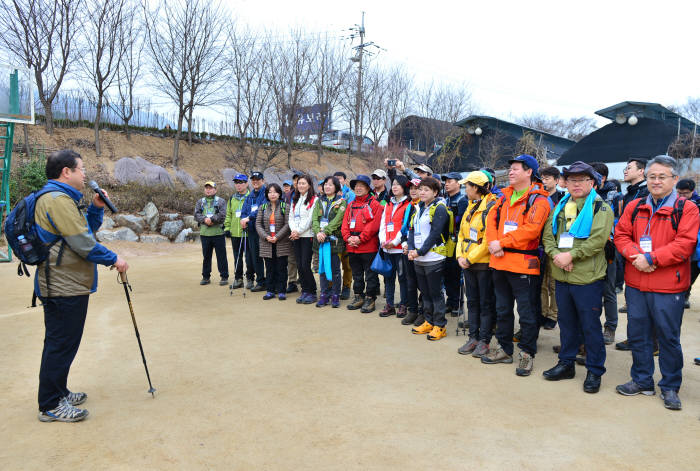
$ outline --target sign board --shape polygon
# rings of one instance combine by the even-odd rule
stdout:
[[[28,69],[4,64],[0,64],[0,121],[27,124],[34,124],[34,92],[35,90],[33,76],[32,72]]]
[[[296,122],[295,135],[306,135],[317,134],[320,130],[324,131],[328,129],[331,122],[331,112],[327,103],[325,104],[316,104],[297,108],[295,112]],[[326,116],[325,122],[322,123],[322,116],[325,112]]]

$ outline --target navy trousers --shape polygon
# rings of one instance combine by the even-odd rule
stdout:
[[[203,262],[202,275],[204,279],[209,279],[211,274],[212,252],[215,251],[217,260],[217,266],[221,279],[228,279],[229,276],[228,265],[226,250],[226,241],[225,236],[223,234],[215,236],[202,236],[200,237],[203,255]]]
[[[38,403],[40,411],[47,411],[56,408],[60,399],[68,394],[67,379],[71,365],[77,353],[82,337],[88,307],[89,295],[67,297],[55,297],[42,299],[44,312],[45,334],[39,377]]]
[[[558,320],[560,331],[561,349],[559,355],[559,360],[570,365],[574,363],[581,341],[581,333],[586,351],[586,369],[601,377],[606,371],[604,365],[606,358],[606,353],[600,318],[604,285],[604,280],[599,280],[583,286],[556,281],[555,286],[556,301],[558,308]]]
[[[538,275],[528,275],[499,270],[493,270],[493,280],[495,289],[497,322],[496,336],[500,345],[508,355],[513,355],[514,313],[514,306],[516,301],[521,331],[521,337],[517,347],[534,357],[537,351],[537,341],[539,333],[539,328],[535,308],[535,297],[540,297],[540,293],[535,291],[537,284],[535,279]]]
[[[405,257],[402,253],[384,253],[391,260],[392,266],[392,272],[390,276],[384,277],[386,290],[386,302],[388,306],[406,305],[407,297],[406,270],[406,266],[404,261]],[[395,303],[395,291],[396,279],[398,276],[400,298],[399,303]]]
[[[494,291],[492,269],[481,270],[467,269],[463,270],[466,289],[466,293],[469,330],[469,337],[475,339],[483,341],[488,344],[492,336],[492,330],[496,317]]]
[[[653,342],[653,333],[655,329],[659,344],[659,367],[662,377],[658,384],[661,389],[678,391],[682,381],[683,356],[680,341],[680,332],[684,307],[684,292],[678,293],[668,293],[646,292],[627,286],[625,293],[628,309],[628,320],[627,329],[628,341],[632,352],[633,362],[631,369],[631,376],[634,382],[643,388],[650,388],[654,386],[653,375],[654,371]]]

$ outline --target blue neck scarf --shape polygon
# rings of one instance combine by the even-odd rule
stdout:
[[[597,195],[596,191],[592,189],[587,198],[582,208],[570,228],[569,232],[574,238],[581,239],[585,239],[589,237],[593,220],[593,207],[595,199]],[[552,217],[552,227],[553,235],[557,236],[558,222],[558,215],[564,207],[571,196],[568,192],[560,201],[554,209],[554,213]]]

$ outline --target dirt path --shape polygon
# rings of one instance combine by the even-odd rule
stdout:
[[[92,297],[84,337],[68,383],[73,390],[87,392],[90,417],[80,424],[40,423],[36,418],[36,389],[43,334],[42,309],[27,309],[31,282],[16,276],[16,265],[0,264],[0,357],[4,403],[0,415],[0,461],[3,470],[51,469],[405,469],[659,469],[670,465],[679,470],[696,469],[700,454],[700,368],[692,362],[700,352],[699,309],[687,310],[682,335],[686,364],[681,395],[683,411],[667,412],[658,396],[625,398],[613,392],[615,385],[628,380],[631,355],[608,348],[607,372],[600,393],[591,396],[581,391],[585,370],[579,366],[575,380],[549,384],[540,374],[556,362],[551,346],[558,342],[558,330],[542,332],[533,377],[515,377],[513,365],[487,366],[455,352],[465,339],[454,335],[454,319],[450,319],[449,337],[434,344],[412,334],[394,318],[383,319],[342,309],[319,309],[276,300],[262,301],[260,294],[233,294],[219,285],[198,286],[202,255],[197,245],[153,249],[139,244],[121,244],[118,249],[127,254],[132,265],[133,303],[153,382],[158,391],[154,400],[146,392],[148,388],[125,299],[114,272],[100,268],[100,291]],[[618,338],[625,338],[625,316],[621,316]],[[700,309],[700,296],[692,300]]]

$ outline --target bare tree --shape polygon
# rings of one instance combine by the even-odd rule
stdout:
[[[290,41],[280,42],[269,48],[266,62],[270,72],[268,76],[270,87],[274,97],[277,110],[281,136],[287,152],[287,166],[291,169],[291,155],[297,132],[297,112],[307,97],[311,83],[312,71],[314,60],[314,50],[308,38],[303,38],[303,31],[298,30],[292,32]]]
[[[531,114],[516,118],[515,122],[523,126],[536,130],[573,140],[578,141],[589,134],[596,129],[595,119],[583,116],[566,119],[550,116],[543,114]]]
[[[126,4],[126,0],[87,0],[84,27],[84,34],[85,50],[81,57],[80,61],[83,70],[94,86],[95,96],[95,114],[94,127],[96,155],[101,155],[101,144],[99,136],[99,128],[106,91],[111,87],[117,73],[124,50],[121,39],[121,31],[123,26]]]
[[[383,109],[383,124],[384,130],[388,133],[403,119],[407,117],[411,111],[411,101],[413,93],[413,80],[411,76],[407,75],[402,66],[397,66],[388,72],[387,82],[387,86],[385,90],[386,100]],[[398,136],[398,142],[401,142],[401,136]],[[395,143],[390,142],[389,147]]]
[[[421,124],[421,133],[426,147],[425,150],[426,154],[430,154],[436,145],[441,145],[443,140],[451,131],[451,125],[458,119],[471,111],[471,95],[464,85],[456,87],[444,85],[436,85],[433,81],[418,91],[416,102],[418,114],[425,119]]]
[[[366,131],[371,137],[375,146],[378,146],[386,131],[384,124],[385,109],[389,106],[388,99],[386,95],[388,80],[386,72],[372,63],[368,63],[364,72],[362,102],[362,113]]]
[[[116,80],[119,100],[114,109],[124,124],[127,140],[131,139],[129,123],[139,105],[134,103],[134,88],[140,77],[143,51],[144,47],[143,35],[144,31],[141,18],[137,15],[138,11],[133,4],[129,11],[125,12],[124,19],[120,27],[120,40],[123,50],[123,55],[118,68]]]
[[[39,98],[45,113],[47,133],[52,134],[54,127],[52,105],[73,60],[74,37],[79,27],[78,13],[83,9],[83,0],[8,0],[1,3],[0,10],[0,25],[3,41],[10,52],[34,72]]]

